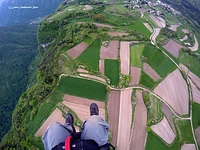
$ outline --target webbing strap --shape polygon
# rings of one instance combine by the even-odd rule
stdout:
[[[66,138],[65,143],[65,150],[70,150],[70,141],[72,137],[73,136],[70,136]]]

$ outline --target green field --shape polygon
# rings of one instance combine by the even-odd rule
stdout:
[[[131,66],[142,67],[142,60],[141,60],[143,49],[144,51],[144,44],[139,44],[141,45],[135,45],[131,46],[130,57],[131,61],[130,59],[131,65]]]
[[[146,60],[149,65],[162,77],[166,77],[169,73],[176,69],[176,66],[163,54],[162,53],[160,50],[151,45],[146,45],[143,52],[143,56],[146,57],[147,60]]]
[[[101,40],[99,39],[97,39],[90,45],[89,46],[77,59],[82,63],[83,63],[89,67],[91,67],[93,70],[98,71],[99,69],[99,56],[100,58],[99,53],[100,55]]]
[[[181,63],[189,67],[190,71],[191,71],[199,77],[200,77],[200,62],[198,58],[191,55],[186,52],[181,52],[179,56],[179,59],[180,63]]]
[[[178,143],[177,139],[175,139],[174,143],[171,145],[167,145],[158,137],[151,131],[152,132],[148,132],[147,140],[145,150],[170,150],[168,149],[173,150],[180,150],[181,148],[179,144]]]
[[[69,77],[62,77],[62,78],[59,85],[58,84],[57,90],[58,90],[63,93],[67,94],[81,97],[95,100],[104,101],[106,100],[107,90],[105,85],[98,82],[88,80],[79,78]]]
[[[48,118],[55,108],[56,105],[52,103],[43,103],[45,104],[41,105],[38,111],[33,120],[30,121],[28,125],[27,135],[34,135],[41,126],[46,119]]]
[[[105,59],[104,62],[104,67],[105,75],[112,81],[110,82],[112,85],[116,85],[116,87],[119,83],[119,64],[118,60],[111,60]]]
[[[179,140],[183,143],[194,143],[194,141],[191,128],[190,121],[188,120],[182,120],[175,118],[175,123],[178,133],[180,139]]]
[[[142,86],[146,87],[150,89],[153,89],[157,84],[158,83],[154,82],[152,78],[147,75],[143,70],[141,73],[139,84],[144,85]]]
[[[192,114],[193,112],[192,118],[194,129],[196,129],[200,124],[200,104],[196,103],[193,103],[192,106]]]
[[[135,31],[140,33],[144,35],[145,36],[150,37],[151,33],[146,27],[143,23],[144,23],[144,21],[140,19],[140,20],[135,21],[134,23],[128,26],[121,27],[123,28]]]

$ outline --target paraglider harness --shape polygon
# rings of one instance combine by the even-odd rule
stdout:
[[[53,148],[52,150],[101,150],[99,149],[108,150],[115,150],[114,146],[112,144],[108,143],[100,147],[98,145],[94,140],[81,140],[81,132],[77,132],[79,133],[76,133],[76,135],[70,136],[66,138],[65,142],[61,143]]]

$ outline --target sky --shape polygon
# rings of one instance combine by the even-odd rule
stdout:
[[[1,3],[5,0],[0,0],[0,6],[1,4]]]

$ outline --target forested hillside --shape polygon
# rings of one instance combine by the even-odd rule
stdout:
[[[39,19],[39,17],[43,17],[53,12],[62,1],[65,1],[63,0],[51,0],[53,1],[45,0],[37,0],[31,1],[23,0],[17,1],[19,0],[9,0],[3,2],[0,8],[0,25],[7,25],[16,24],[29,23],[34,20],[37,19]]]
[[[191,19],[189,20],[193,20],[197,21],[198,24],[195,25],[197,25],[200,24],[200,1],[198,0],[161,0],[165,3],[171,4],[172,6],[178,10],[182,11],[181,12],[185,17]],[[199,25],[198,27],[200,28]]]
[[[0,27],[0,84],[0,111],[1,109],[0,118],[0,140],[5,133],[10,129],[11,125],[12,117],[12,113],[19,98],[22,92],[26,90],[27,83],[30,77],[31,72],[34,70],[34,67],[29,68],[30,63],[31,64],[37,53],[37,40],[36,38],[37,26],[32,26],[24,25],[22,26],[14,26]]]

